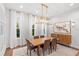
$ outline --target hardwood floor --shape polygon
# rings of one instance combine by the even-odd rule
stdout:
[[[12,56],[13,52],[13,49],[9,48],[7,48],[5,53],[4,56]]]
[[[5,53],[4,56],[12,56],[13,54],[13,49],[15,49],[20,48],[25,46],[27,45],[21,46],[18,45],[18,46],[12,49],[11,48],[7,48]]]
[[[76,56],[79,56],[79,50],[78,53],[77,52]]]

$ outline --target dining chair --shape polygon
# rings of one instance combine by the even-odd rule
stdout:
[[[52,32],[51,37],[55,37],[57,41],[57,43],[61,42],[59,40],[59,36],[53,33]]]
[[[47,50],[50,54],[50,40],[45,40],[44,44],[42,45],[41,46],[43,53],[43,57],[45,54],[45,50],[47,53]]]
[[[57,44],[57,38],[56,38],[52,39],[52,40],[50,44],[50,49],[52,53],[52,47],[54,51],[55,50],[56,52]]]
[[[34,36],[34,39],[38,39],[40,37],[38,36]]]
[[[51,37],[57,37],[57,35],[53,33],[52,32]]]
[[[39,36],[34,36],[34,39],[39,39]],[[34,48],[34,53],[36,51]]]
[[[44,35],[41,35],[40,38],[44,38]]]
[[[28,54],[28,49],[30,52],[30,57],[31,55],[31,51],[36,49],[37,47],[32,45],[29,41],[29,40],[26,39],[27,47],[27,56]]]

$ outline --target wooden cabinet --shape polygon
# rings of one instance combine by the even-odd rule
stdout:
[[[63,33],[53,33],[53,35],[56,35],[59,40],[59,43],[66,45],[70,45],[71,43],[71,35],[66,33],[67,34]],[[51,35],[52,35],[52,34],[51,33]]]

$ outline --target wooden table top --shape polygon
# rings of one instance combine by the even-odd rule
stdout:
[[[51,40],[56,37],[43,37],[45,38],[33,39],[29,40],[30,43],[35,46],[38,46],[44,43],[45,40]]]

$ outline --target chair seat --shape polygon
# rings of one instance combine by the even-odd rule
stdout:
[[[44,46],[44,44],[40,45],[41,48],[45,47]]]
[[[34,49],[38,47],[36,46],[34,46],[32,45],[27,48]]]

